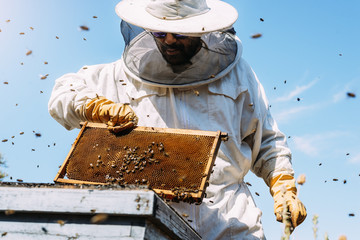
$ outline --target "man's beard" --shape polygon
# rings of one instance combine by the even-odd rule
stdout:
[[[172,65],[181,65],[183,64],[190,63],[190,59],[197,53],[200,47],[201,46],[199,42],[194,41],[189,44],[187,48],[182,44],[177,44],[175,43],[171,45],[168,45],[164,43],[159,42],[158,45],[160,51],[162,55],[167,62]],[[167,53],[167,50],[174,51],[178,51],[178,53],[173,55]]]

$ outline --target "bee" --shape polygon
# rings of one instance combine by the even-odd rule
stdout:
[[[25,33],[24,32],[20,32],[19,35],[25,35]]]
[[[92,17],[96,19],[97,17],[98,16],[94,16]]]
[[[254,193],[258,196],[259,196],[261,195],[257,192]]]
[[[34,28],[32,27],[28,27],[32,30],[34,30]]]
[[[89,31],[89,27],[88,27],[84,25],[80,26],[80,29],[85,31]]]
[[[183,213],[182,216],[186,218],[190,216],[189,215],[185,213]]]
[[[57,37],[56,35],[56,39],[59,39],[58,35]]]
[[[355,94],[351,92],[347,92],[347,96],[353,98],[357,97],[356,96]]]
[[[259,21],[264,22],[264,19],[262,18],[259,19],[261,20]]]
[[[7,142],[9,140],[7,139],[3,139],[2,142]]]
[[[26,56],[33,54],[32,53],[32,51],[30,50],[26,52]]]
[[[101,223],[107,220],[108,219],[108,215],[106,214],[98,214],[94,216],[90,219],[90,221],[92,224],[96,224]]]
[[[257,34],[253,34],[251,37],[251,38],[256,39],[262,37],[262,34],[260,33],[255,33]]]
[[[4,83],[4,84],[8,85],[9,83],[6,81],[2,83]]]
[[[57,223],[61,225],[59,226],[61,226],[65,225],[65,221],[61,220],[57,220]]]
[[[10,209],[6,210],[5,211],[5,215],[10,215],[15,214],[15,211]]]

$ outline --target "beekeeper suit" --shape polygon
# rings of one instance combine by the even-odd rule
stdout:
[[[79,72],[67,74],[57,79],[49,103],[49,111],[52,117],[67,129],[79,128],[80,121],[101,122],[123,129],[131,128],[137,125],[167,128],[195,129],[211,131],[219,130],[228,133],[229,140],[221,145],[202,205],[183,203],[171,203],[172,207],[189,220],[193,228],[205,239],[265,239],[260,218],[262,213],[256,206],[244,180],[245,175],[251,170],[267,184],[274,199],[274,212],[277,220],[282,221],[284,212],[289,212],[292,228],[297,226],[306,218],[306,210],[296,194],[294,175],[291,163],[291,153],[287,146],[285,135],[280,132],[270,113],[264,90],[250,66],[242,58],[242,46],[231,27],[237,18],[237,11],[225,2],[213,0],[123,0],[116,7],[116,12],[122,19],[121,27],[126,47],[121,59],[112,63],[83,67]],[[163,46],[169,47],[164,43],[168,37],[177,42],[192,40],[200,44],[187,61],[178,63],[166,58],[176,55],[180,50],[168,48],[165,52],[161,50]]]

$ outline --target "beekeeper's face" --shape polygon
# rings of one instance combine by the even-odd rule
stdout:
[[[152,32],[155,39],[160,52],[167,62],[172,65],[178,65],[188,63],[193,56],[200,50],[201,46],[201,42],[199,37],[190,37],[176,34],[159,32]]]

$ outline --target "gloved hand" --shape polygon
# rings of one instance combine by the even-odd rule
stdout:
[[[85,107],[85,115],[87,120],[91,122],[100,123],[106,123],[110,130],[115,128],[117,133],[118,132],[126,129],[131,128],[137,125],[138,119],[136,115],[129,105],[126,104],[116,103],[107,99],[104,97],[97,97],[88,102]]]
[[[306,210],[302,202],[298,199],[297,194],[297,190],[295,184],[295,180],[293,176],[284,174],[279,174],[281,175],[275,177],[270,180],[270,192],[274,199],[274,212],[276,216],[276,221],[283,222],[284,207],[287,207],[287,212],[284,214],[288,214],[292,229],[291,228],[291,232],[299,225],[304,221],[307,215]]]

